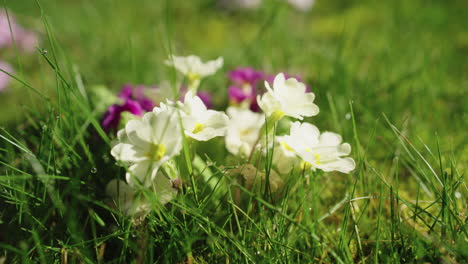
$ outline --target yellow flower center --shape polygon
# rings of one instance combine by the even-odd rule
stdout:
[[[158,161],[162,159],[166,152],[166,148],[165,148],[164,144],[151,144],[151,145],[148,152],[147,152],[145,156],[154,161]]]
[[[286,150],[290,151],[294,151],[292,147],[290,146],[285,142],[281,142],[281,144]]]
[[[315,163],[318,165],[320,165],[321,164],[320,159],[320,155],[318,154],[314,154],[315,159]]]
[[[321,164],[320,159],[320,155],[316,153],[313,154],[315,158],[315,163],[316,165],[320,165]],[[313,151],[309,148],[304,149],[308,152],[312,152]]]
[[[244,93],[250,93],[252,92],[252,88],[250,84],[248,83],[243,83],[241,87],[241,88]]]
[[[284,112],[280,110],[276,110],[271,116],[271,117],[275,122],[280,120],[284,117],[285,113]]]
[[[196,134],[204,130],[204,125],[199,123],[196,123],[196,124],[192,132],[194,134]]]
[[[241,137],[245,137],[252,133],[253,132],[252,129],[243,129],[245,130],[241,130],[239,134],[240,134]]]
[[[187,75],[187,77],[189,81],[190,82],[194,82],[200,79],[200,75],[192,72],[189,72]]]

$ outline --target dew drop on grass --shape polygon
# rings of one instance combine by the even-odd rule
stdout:
[[[349,112],[345,114],[345,118],[346,120],[350,120],[351,119],[351,115]]]
[[[92,175],[93,174],[97,173],[97,168],[93,167],[91,170]]]

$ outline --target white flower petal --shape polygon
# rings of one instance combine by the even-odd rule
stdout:
[[[350,154],[351,152],[351,148],[350,144],[346,143],[339,145],[337,149],[339,155],[341,156],[345,156]]]
[[[166,177],[162,172],[158,172],[155,177],[152,183],[153,189],[153,190],[161,203],[163,205],[167,204],[170,201],[177,195],[178,191],[173,187],[172,180]]]
[[[142,161],[146,159],[144,150],[140,149],[135,145],[130,144],[126,143],[120,143],[116,145],[111,149],[111,154],[114,158],[123,162],[138,162]]]
[[[282,73],[280,73],[276,75],[274,79],[273,84],[275,91],[279,89],[279,90],[283,90],[284,89],[286,80],[284,74]]]
[[[148,145],[151,141],[151,129],[149,126],[145,126],[142,122],[141,120],[131,120],[125,125],[125,129],[128,140],[130,143],[139,146],[143,146]],[[144,115],[147,115],[151,113],[148,113]]]
[[[192,55],[184,57],[171,55],[169,59],[165,61],[165,65],[172,66],[185,75],[192,78],[196,76],[199,78],[205,77],[213,74],[219,69],[223,66],[223,59],[224,58],[220,57],[215,60],[204,63],[201,60],[198,56]]]
[[[259,106],[266,115],[269,116],[273,114],[276,110],[281,109],[281,107],[280,102],[276,99],[274,98],[273,93],[268,92],[264,94],[262,95],[264,96],[257,96],[257,102]]]
[[[281,114],[302,120],[306,116],[314,116],[318,114],[319,110],[318,106],[313,103],[315,96],[313,93],[307,93],[305,84],[301,83],[294,78],[290,78],[286,80],[284,74],[280,73],[275,78],[273,84],[273,90],[267,82],[264,84],[268,91],[262,96],[258,96],[257,100],[261,109],[269,116],[275,113]]]
[[[113,200],[115,204],[120,210],[126,214],[128,213],[132,206],[135,192],[133,188],[131,188],[128,184],[121,180],[114,179],[109,182],[106,187],[106,194],[110,196]]]
[[[184,103],[180,103],[181,107],[185,114],[198,116],[202,115],[207,111],[207,107],[206,107],[201,99],[197,96],[193,96],[192,92],[190,90],[186,95],[184,99]]]
[[[150,186],[152,180],[155,176],[159,168],[160,164],[152,162],[148,160],[143,161],[133,165],[128,168],[128,172],[126,174],[126,179],[128,183],[131,187],[138,186],[138,183],[146,187]]]
[[[231,154],[245,157],[249,156],[255,143],[258,139],[260,130],[263,125],[265,120],[265,115],[253,112],[248,109],[243,109],[235,107],[230,107],[226,110],[230,118],[225,139],[225,144],[227,149]]]
[[[333,171],[338,171],[344,173],[348,173],[353,170],[354,170],[356,166],[355,162],[352,158],[346,157],[348,158],[342,158],[344,159],[339,158],[331,162],[329,162],[317,165],[318,168],[323,170],[324,171],[328,172]]]
[[[223,136],[225,135],[229,119],[223,112],[211,110],[207,110],[206,107],[198,96],[193,97],[190,95],[183,103],[179,103],[184,112],[184,116],[182,117],[182,121],[186,135],[198,141],[206,141],[218,136]]]
[[[283,174],[287,174],[298,164],[300,160],[297,156],[293,149],[288,145],[286,139],[288,138],[284,136],[278,136],[274,139],[278,142],[277,143],[274,149],[273,158],[273,164],[275,164],[278,171]]]
[[[338,146],[342,141],[342,137],[338,134],[331,132],[323,132],[320,136],[320,143],[321,145],[332,146]]]
[[[327,171],[337,171],[345,173],[348,173],[355,168],[355,163],[353,159],[348,157],[344,158],[340,157],[348,155],[351,151],[351,146],[347,143],[341,144],[342,139],[340,135],[332,132],[325,132],[321,134],[317,127],[308,123],[303,123],[295,122],[291,124],[291,129],[290,134],[283,137],[278,137],[287,148],[291,148],[306,162],[312,166],[312,169],[318,168]],[[280,160],[276,162],[280,164]]]

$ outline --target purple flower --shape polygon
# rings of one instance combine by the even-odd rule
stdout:
[[[202,101],[205,105],[208,108],[212,108],[213,106],[212,100],[212,96],[209,92],[205,91],[199,91],[197,94]]]
[[[139,103],[128,98],[123,105],[114,104],[110,106],[107,112],[106,112],[102,121],[102,125],[105,131],[108,132],[113,129],[116,129],[119,125],[122,116],[121,116],[123,112],[129,112],[134,115],[138,116],[142,116],[143,110]]]
[[[228,92],[231,103],[236,104],[240,104],[245,101],[250,101],[255,100],[256,96],[256,89],[253,88],[249,86],[246,86],[240,87],[236,85],[233,85],[228,88]]]
[[[143,85],[137,85],[134,87],[130,84],[125,84],[119,94],[119,98],[126,100],[131,99],[139,103],[143,110],[147,112],[152,111],[155,106],[156,106],[154,102],[150,99],[144,95],[144,90],[149,88]]]
[[[134,115],[138,116],[142,116],[146,112],[152,111],[155,106],[154,102],[145,96],[144,97],[143,90],[147,88],[142,85],[136,85],[134,88],[131,84],[127,84],[122,87],[118,97],[123,100],[123,104],[115,104],[110,106],[108,110],[104,115],[102,122],[102,125],[105,131],[107,132],[113,129],[117,129],[121,120],[123,112],[128,112]]]
[[[131,99],[133,95],[133,85],[129,84],[124,84],[120,92],[119,93],[118,97],[122,99]]]
[[[7,87],[11,80],[11,77],[5,73],[0,71],[0,92],[7,88]],[[0,61],[0,69],[1,69],[7,72],[11,73],[13,72],[13,68],[7,63],[2,61]]]

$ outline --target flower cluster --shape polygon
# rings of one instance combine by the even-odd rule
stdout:
[[[33,52],[38,42],[37,34],[31,31],[27,30],[17,23],[13,15],[9,13],[7,14],[4,10],[0,10],[0,50],[8,50],[13,48],[16,46],[21,51],[27,53]],[[3,72],[0,72],[0,91],[4,90],[8,85],[10,81],[11,77]],[[0,69],[13,74],[13,67],[2,59],[0,62]]]
[[[112,100],[113,104],[108,107],[101,121],[102,126],[106,132],[118,129],[124,122],[137,117],[141,117],[144,113],[151,112],[158,102],[169,97],[170,92],[163,90],[168,90],[168,86],[164,85],[165,87],[138,85],[125,84],[116,98]],[[212,105],[212,97],[210,93],[205,91],[201,91],[196,94],[209,109]],[[180,99],[183,103],[187,90],[185,87],[181,87],[181,95]],[[100,96],[101,97],[113,97],[107,93]]]
[[[185,140],[189,148],[197,142],[211,140],[218,137],[224,137],[225,147],[231,156],[230,160],[236,160],[235,165],[242,165],[242,169],[231,170],[228,175],[239,175],[247,188],[251,188],[255,182],[270,179],[271,190],[280,190],[283,182],[293,170],[310,171],[321,170],[325,172],[336,171],[349,174],[355,167],[354,159],[348,157],[352,147],[347,143],[343,143],[340,135],[330,132],[320,132],[316,126],[303,121],[305,117],[313,117],[319,113],[319,107],[314,103],[315,95],[299,78],[280,73],[273,77],[251,68],[238,68],[229,72],[228,76],[232,83],[228,89],[230,105],[225,112],[208,109],[206,100],[202,99],[203,92],[198,92],[202,79],[218,71],[222,66],[222,58],[204,63],[196,56],[181,57],[171,56],[165,63],[181,73],[188,86],[180,85],[183,96],[177,102],[168,98],[156,102],[144,93],[145,89],[152,91],[160,89],[126,85],[118,96],[124,102],[110,106],[103,120],[103,128],[118,127],[122,112],[127,112],[133,115],[118,132],[110,154],[126,169],[126,182],[114,180],[108,184],[108,193],[115,196],[114,200],[119,201],[122,210],[127,214],[146,213],[151,207],[145,199],[136,199],[140,190],[150,190],[155,193],[162,205],[170,201],[178,192],[181,182],[187,181],[187,177],[181,177],[177,162]],[[253,156],[265,160],[269,151],[272,151],[273,170],[268,174],[250,162]],[[290,125],[290,133],[285,135],[275,135],[275,126],[282,120]],[[188,150],[193,155],[192,159],[200,159],[206,155]],[[116,188],[121,188],[122,194],[116,196]],[[263,81],[264,89],[258,88]]]
[[[230,104],[239,106],[243,108],[247,106],[254,112],[259,112],[260,110],[257,100],[257,95],[262,94],[265,90],[258,86],[266,81],[271,85],[272,85],[276,75],[268,74],[262,71],[256,70],[252,68],[248,67],[240,67],[228,72],[228,77],[232,83],[228,89]],[[291,75],[284,73],[285,78],[294,78],[301,82],[303,81],[299,76],[295,75]],[[310,91],[310,88],[306,85],[307,91]]]

